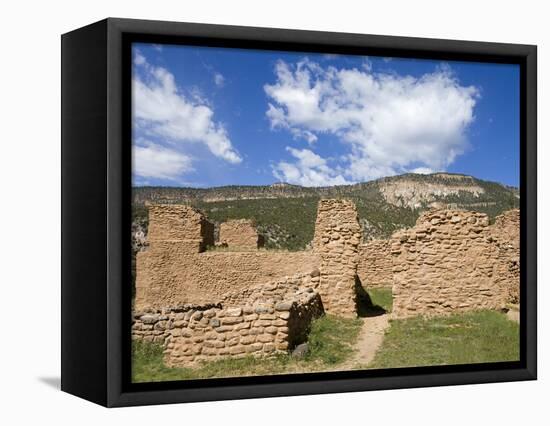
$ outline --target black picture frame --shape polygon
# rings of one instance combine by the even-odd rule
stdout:
[[[537,323],[536,319],[537,267],[537,148],[537,46],[525,45],[383,36],[138,20],[110,18],[62,35],[62,348],[62,390],[107,407],[373,390],[526,380],[537,379]],[[159,383],[130,383],[130,218],[131,213],[130,114],[131,59],[129,45],[135,41],[272,50],[333,53],[520,64],[520,120],[521,266],[520,361],[499,363],[251,377],[199,380]]]

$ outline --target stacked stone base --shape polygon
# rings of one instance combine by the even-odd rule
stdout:
[[[193,366],[202,361],[210,361],[228,357],[238,358],[248,356],[264,357],[286,352],[306,340],[312,319],[322,315],[324,311],[319,294],[310,288],[296,287],[296,282],[302,282],[305,276],[297,276],[278,282],[266,284],[255,289],[257,295],[263,293],[265,297],[259,297],[244,306],[231,306],[225,307],[220,304],[199,306],[194,305],[160,311],[135,314],[132,332],[134,338],[164,344],[165,365],[173,367]],[[233,300],[239,300],[234,295]],[[267,297],[268,292],[273,296]],[[272,291],[277,289],[286,291]]]

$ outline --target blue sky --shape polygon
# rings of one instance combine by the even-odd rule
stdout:
[[[134,44],[133,49],[133,184],[139,185],[210,187],[226,185],[266,185],[281,181],[308,186],[318,186],[353,183],[408,172],[424,173],[442,171],[461,173],[514,186],[519,186],[519,66],[507,65],[338,55],[143,44]]]

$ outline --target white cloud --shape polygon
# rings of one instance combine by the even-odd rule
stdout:
[[[220,73],[216,72],[214,75],[214,81],[216,86],[219,87],[223,87],[225,83],[225,79],[223,75]]]
[[[230,163],[236,164],[242,161],[240,155],[232,145],[225,128],[221,123],[214,121],[214,113],[210,106],[199,97],[195,96],[186,97],[176,85],[174,75],[164,68],[150,65],[138,51],[133,58],[137,69],[133,78],[133,113],[136,126],[147,131],[151,134],[163,137],[169,143],[180,148],[189,143],[200,143],[206,145],[212,154]]]
[[[290,130],[295,140],[296,139],[303,139],[307,141],[310,145],[315,143],[318,139],[318,138],[314,133],[307,130],[304,130],[296,128],[295,128],[290,129]]]
[[[302,185],[303,186],[326,186],[348,184],[349,182],[335,170],[329,167],[326,160],[310,150],[306,149],[300,150],[289,147],[286,147],[287,151],[297,160],[293,163],[290,163],[282,161],[273,167],[273,172],[276,178],[284,182]]]
[[[134,54],[134,64],[138,66],[146,63],[146,59],[145,58],[141,53],[140,51],[136,50]]]
[[[436,172],[432,169],[425,167],[419,167],[411,170],[412,173],[421,174],[431,174]]]
[[[368,72],[371,72],[373,67],[372,61],[367,57],[365,57],[362,65],[363,69]]]
[[[263,87],[270,100],[266,114],[273,129],[287,129],[293,136],[307,134],[317,137],[323,134],[336,136],[344,146],[347,153],[338,168],[345,169],[345,177],[350,180],[359,181],[411,171],[413,164],[417,170],[443,170],[468,148],[466,131],[474,119],[474,108],[480,92],[473,86],[466,87],[461,85],[448,66],[441,66],[433,72],[419,77],[374,73],[368,64],[361,69],[339,69],[333,66],[322,67],[306,58],[293,65],[280,60],[275,67],[276,83]]]
[[[132,152],[133,156],[133,170],[135,175],[144,178],[152,178],[174,180],[178,180],[182,174],[193,170],[191,160],[188,156],[176,151],[148,141],[140,141],[140,145],[134,144]]]

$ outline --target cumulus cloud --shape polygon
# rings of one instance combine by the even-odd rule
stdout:
[[[310,145],[314,143],[318,140],[318,138],[313,132],[306,130],[295,128],[291,128],[290,130],[295,140],[296,139],[303,139],[307,141]]]
[[[279,180],[304,186],[322,186],[341,185],[350,183],[340,174],[335,170],[327,165],[327,160],[307,149],[298,150],[287,146],[286,150],[296,159],[294,163],[282,161],[273,167],[273,173]]]
[[[223,123],[214,121],[214,112],[208,103],[196,96],[187,97],[176,85],[174,75],[164,68],[154,66],[148,63],[145,57],[139,51],[134,54],[135,71],[133,78],[133,113],[135,126],[148,134],[162,137],[166,142],[180,148],[189,143],[197,143],[204,144],[213,155],[230,163],[235,164],[242,162],[242,158],[232,144]]]
[[[216,72],[214,75],[214,82],[217,87],[223,87],[225,83],[225,79],[223,75],[220,73]]]
[[[139,145],[134,145],[132,150],[133,158],[133,169],[135,174],[143,178],[157,178],[171,180],[177,180],[182,174],[193,170],[191,159],[186,155],[176,151],[148,141],[140,141]]]
[[[467,129],[474,119],[474,108],[479,95],[478,89],[472,86],[462,86],[448,66],[440,66],[433,72],[417,77],[378,73],[374,73],[368,61],[361,69],[353,68],[349,69],[330,66],[324,67],[305,58],[294,65],[280,60],[275,66],[276,83],[263,86],[269,100],[266,114],[273,129],[287,129],[293,136],[310,135],[312,141],[324,134],[334,136],[343,144],[346,152],[337,168],[344,170],[346,179],[356,181],[366,180],[412,171],[443,170],[468,148]],[[300,170],[300,160],[297,156],[296,168]]]

